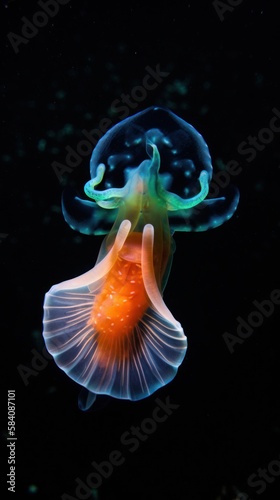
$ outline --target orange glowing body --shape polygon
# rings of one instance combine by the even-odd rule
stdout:
[[[133,330],[143,316],[149,304],[149,300],[145,288],[143,281],[141,265],[141,233],[131,233],[123,247],[114,265],[106,276],[106,279],[99,293],[94,302],[89,323],[98,333],[98,344],[99,356],[120,357],[127,355],[129,348],[129,336],[133,334]]]

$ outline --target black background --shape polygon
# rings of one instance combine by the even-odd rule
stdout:
[[[277,459],[280,464],[279,383],[279,306],[231,354],[222,336],[226,332],[236,334],[238,315],[245,320],[254,308],[253,301],[269,299],[272,290],[279,289],[279,207],[280,155],[279,132],[249,163],[247,155],[238,153],[239,144],[269,125],[275,107],[280,111],[279,62],[279,15],[273,2],[245,0],[219,16],[212,2],[182,2],[113,4],[71,0],[25,44],[21,43],[16,54],[8,37],[9,33],[21,34],[24,16],[30,20],[40,9],[36,1],[26,5],[16,0],[1,4],[2,34],[2,85],[1,210],[2,317],[3,403],[2,446],[4,462],[1,472],[4,489],[8,470],[7,461],[5,404],[8,388],[16,391],[16,491],[10,498],[67,499],[66,493],[76,499],[76,477],[84,481],[93,470],[91,463],[106,461],[113,450],[119,450],[125,459],[89,498],[101,500],[126,499],[232,500],[279,498],[280,476],[271,476],[262,495],[256,494],[260,487],[248,485],[248,478]],[[176,233],[175,238],[177,247],[171,274],[164,297],[172,313],[182,324],[189,342],[187,355],[174,380],[151,397],[136,403],[112,400],[95,412],[83,413],[76,406],[80,388],[57,368],[53,361],[43,358],[35,364],[34,356],[42,353],[42,306],[44,295],[53,284],[80,274],[93,266],[102,238],[79,235],[68,227],[61,214],[60,201],[64,185],[71,185],[81,192],[89,176],[89,155],[79,166],[59,180],[52,167],[54,160],[65,164],[66,146],[76,147],[83,138],[82,130],[96,128],[102,118],[110,117],[113,123],[119,123],[119,115],[112,112],[112,102],[142,83],[148,65],[170,74],[131,111],[130,115],[152,105],[166,106],[199,130],[209,146],[215,171],[234,158],[241,167],[241,173],[233,179],[241,194],[238,210],[229,222],[205,233]],[[167,397],[179,406],[133,453],[120,442],[122,434],[151,416],[158,396],[163,402]],[[22,372],[32,369],[24,384]]]

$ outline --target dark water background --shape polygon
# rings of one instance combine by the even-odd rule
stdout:
[[[280,132],[270,126],[280,127],[279,44],[279,16],[274,2],[245,0],[237,2],[172,2],[156,4],[131,1],[128,5],[69,0],[54,16],[37,17],[42,9],[37,2],[23,3],[15,0],[1,4],[2,38],[2,96],[1,198],[2,330],[3,407],[2,444],[4,464],[1,469],[4,492],[8,467],[6,409],[7,389],[16,390],[16,494],[9,492],[7,498],[51,500],[80,498],[100,500],[130,499],[215,500],[277,499],[280,488],[279,353],[278,345],[280,304],[276,305],[269,317],[259,316],[259,323],[242,343],[236,343],[231,354],[224,338],[225,331],[235,335],[239,316],[245,321],[256,308],[253,302],[270,299],[272,291],[280,289],[279,268],[279,230]],[[42,306],[44,295],[51,285],[82,273],[93,266],[102,238],[77,234],[65,224],[60,207],[61,192],[66,184],[81,191],[89,176],[89,155],[85,155],[81,163],[58,178],[52,162],[65,164],[66,146],[75,149],[84,136],[82,131],[98,127],[102,119],[110,118],[114,124],[119,122],[123,112],[130,115],[152,105],[166,106],[199,130],[209,146],[215,173],[234,159],[242,170],[232,181],[240,189],[240,204],[234,217],[221,227],[204,233],[181,233],[175,235],[177,248],[165,300],[175,317],[181,322],[188,337],[189,349],[176,378],[156,394],[140,402],[112,401],[95,413],[82,413],[77,406],[79,387],[43,355]],[[77,478],[84,482],[96,470],[92,464],[107,461],[115,449],[124,463],[107,468],[107,476],[92,494],[87,490],[76,492]],[[157,86],[136,102],[136,86],[142,86],[148,67],[163,72]],[[149,420],[158,404],[156,398],[178,405],[165,421],[155,425]],[[14,38],[10,33],[22,36],[24,17],[31,21],[34,15],[37,23],[47,24],[37,30],[24,32],[29,38]],[[134,445],[123,442],[123,434],[130,436],[132,426],[148,430]],[[258,138],[250,154],[246,150],[250,136]],[[124,94],[131,98],[124,111],[119,108]]]

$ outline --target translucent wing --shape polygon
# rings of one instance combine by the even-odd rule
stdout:
[[[130,226],[129,221],[124,221],[120,228],[113,246],[108,255],[90,271],[79,277],[54,286],[45,296],[44,336],[46,345],[58,365],[71,378],[94,394],[106,394],[118,398],[136,400],[146,397],[173,379],[184,357],[187,347],[187,341],[181,326],[174,318],[164,303],[156,282],[153,264],[153,227],[148,225],[144,228],[141,248],[134,252],[140,257],[140,262],[118,258],[122,251],[126,256],[128,250],[125,243]],[[141,268],[142,283],[136,285],[130,282],[122,282],[120,288],[114,291],[114,296],[104,309],[104,315],[113,311],[112,317],[99,319],[91,316],[94,309],[96,315],[100,314],[101,308],[94,308],[100,294],[113,282],[112,275],[122,267],[119,261],[130,266],[137,266]],[[130,328],[117,327],[117,310],[121,319],[130,310],[138,321]],[[145,313],[140,312],[139,318],[134,313],[139,304],[139,290],[141,286],[145,293],[144,302]],[[126,323],[125,318],[122,324],[130,324],[130,320]],[[126,305],[131,302],[130,309]],[[114,308],[111,304],[114,298]]]

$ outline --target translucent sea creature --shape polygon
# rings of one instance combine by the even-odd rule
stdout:
[[[187,340],[181,325],[173,316],[163,300],[163,293],[170,272],[175,245],[172,235],[176,231],[203,231],[220,225],[232,216],[238,204],[239,195],[236,189],[228,189],[227,196],[206,200],[212,175],[212,165],[208,148],[202,136],[189,124],[167,109],[151,107],[126,119],[113,127],[100,139],[93,152],[90,164],[91,180],[85,184],[85,194],[94,201],[84,200],[66,191],[62,201],[63,214],[70,227],[84,234],[106,234],[95,266],[85,274],[53,286],[46,295],[44,303],[43,334],[47,348],[57,364],[66,374],[89,392],[83,390],[80,405],[84,410],[91,405],[97,394],[109,395],[115,398],[137,400],[147,397],[173,379],[186,354]]]

